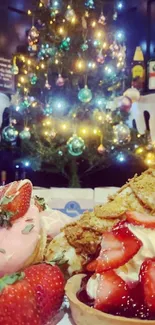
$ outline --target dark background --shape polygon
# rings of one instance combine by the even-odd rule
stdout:
[[[24,48],[26,43],[26,31],[31,27],[31,19],[26,13],[28,9],[33,9],[32,0],[0,0],[0,55],[4,55],[6,57],[11,57],[14,52],[16,51],[17,47]],[[147,9],[147,0],[124,0],[124,10],[121,15],[121,29],[123,29],[126,35],[128,66],[129,70],[136,46],[141,46],[146,55],[147,25],[148,21],[146,7]],[[133,177],[134,173],[141,173],[146,168],[144,165],[134,164],[134,162],[126,162],[122,163],[116,164],[107,169],[105,169],[90,176],[83,177],[81,184],[82,187],[113,186],[121,186],[129,177]],[[32,181],[36,185],[48,187],[53,186],[67,186],[67,181],[60,175],[55,175],[43,173],[35,173],[27,169],[26,174]],[[14,180],[15,172],[12,162],[12,157],[11,152],[5,152],[0,158],[0,170],[4,169],[7,170],[7,182]],[[155,24],[152,24],[151,37],[151,58],[155,57]],[[152,6],[152,18],[155,19],[155,2]],[[20,177],[25,177],[24,171],[20,171]]]

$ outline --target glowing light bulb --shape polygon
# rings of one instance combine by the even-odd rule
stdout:
[[[23,83],[25,82],[25,79],[22,75],[20,79],[22,84]]]
[[[117,8],[118,10],[122,10],[124,6],[123,7],[123,2],[121,1],[117,3]]]
[[[96,136],[97,133],[97,129],[94,129],[93,132]]]
[[[45,68],[45,64],[43,62],[41,65],[42,70],[43,69]]]
[[[66,130],[67,129],[67,125],[65,124],[62,125],[63,130]]]
[[[144,152],[144,148],[140,147],[138,149],[137,147],[136,154],[142,154]]]
[[[86,130],[85,128],[84,130],[83,128],[82,133],[85,135],[87,131]]]
[[[56,66],[58,63],[59,65],[59,60],[57,58],[55,61]]]
[[[65,34],[64,33],[64,29],[65,28],[61,27],[58,29],[58,33],[61,35]]]
[[[19,169],[20,166],[18,165],[14,166],[17,168],[15,169]]]
[[[43,7],[43,3],[41,1],[39,4],[40,9],[41,8]]]
[[[32,14],[31,10],[28,10],[27,14],[28,12],[28,15],[30,15]]]
[[[96,21],[93,21],[91,24],[91,25],[94,29],[96,26]]]
[[[25,161],[24,164],[25,167],[29,167],[30,166],[30,162],[29,161]]]
[[[32,61],[31,63],[31,60],[28,60],[27,63],[29,65],[31,65]]]
[[[119,153],[116,159],[117,159],[117,161],[121,162],[125,162],[126,158],[125,160],[125,157],[123,153]]]
[[[119,42],[120,41],[124,40],[124,35],[123,31],[118,31],[116,34],[116,38]]]

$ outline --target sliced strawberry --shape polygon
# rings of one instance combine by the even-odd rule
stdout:
[[[142,245],[142,242],[130,231],[125,223],[120,223],[110,232],[104,232],[102,238],[101,249],[99,257],[97,258],[97,262],[96,273],[101,273],[108,270],[113,269],[115,269],[125,264],[126,263],[138,252]]]
[[[86,270],[89,272],[95,272],[97,265],[98,261],[96,260],[91,261],[86,267]]]
[[[23,180],[25,181],[14,182],[4,187],[4,190],[1,196],[0,205],[1,203],[1,214],[5,214],[10,215],[10,220],[13,221],[21,217],[23,217],[28,210],[30,203],[32,191],[32,185],[30,181],[28,180]]]
[[[143,214],[135,211],[127,211],[126,213],[126,217],[128,222],[134,225],[140,225],[145,227],[146,228],[153,228],[154,230],[155,226],[155,216],[151,216],[147,214]]]
[[[112,309],[125,305],[127,302],[129,294],[129,289],[127,285],[115,272],[115,271],[111,270],[101,274],[99,279],[96,299],[95,302],[94,308],[107,312]]]
[[[147,306],[154,314],[155,312],[155,258],[147,258],[143,263],[141,267],[140,274],[140,280],[142,284],[144,293],[144,299]]]

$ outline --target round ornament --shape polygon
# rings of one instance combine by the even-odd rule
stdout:
[[[52,114],[53,110],[51,106],[49,105],[51,104],[46,104],[45,108],[44,109],[44,115],[46,116],[50,116]]]
[[[18,133],[16,129],[11,125],[10,125],[6,127],[2,130],[2,137],[4,141],[8,142],[12,142],[16,140]]]
[[[39,33],[39,32],[35,26],[32,26],[28,34],[28,39],[29,43],[34,43],[32,44],[38,43]]]
[[[36,85],[38,78],[36,74],[35,73],[31,73],[33,74],[30,74],[30,81],[31,85]]]
[[[94,9],[95,8],[94,1],[95,0],[86,0],[85,5],[87,7],[91,9]]]
[[[104,144],[100,144],[98,148],[97,149],[98,153],[100,154],[104,154],[106,150],[104,146],[102,145]]]
[[[128,113],[130,110],[132,106],[132,102],[130,98],[125,96],[126,97],[123,97],[120,103],[120,110]]]
[[[64,86],[65,81],[64,80],[64,79],[61,74],[59,74],[57,80],[56,81],[56,85],[60,87]]]
[[[102,12],[98,21],[99,24],[106,25],[106,18],[103,13],[104,12]]]
[[[127,89],[124,93],[123,95],[126,97],[130,98],[132,102],[138,102],[140,98],[140,93],[137,89],[132,87],[132,88]]]
[[[27,98],[23,98],[25,99],[20,103],[20,107],[21,109],[25,109],[29,107],[31,104],[29,100],[29,98],[25,97]]]
[[[51,10],[60,10],[62,2],[62,0],[49,0],[50,3],[49,4]]]
[[[131,139],[131,134],[130,130],[128,126],[122,123],[119,124],[115,126],[114,127],[114,132],[115,140],[118,144],[122,144],[129,143]]]
[[[60,49],[66,51],[68,51],[70,48],[70,37],[65,38],[61,43],[60,48]]]
[[[49,90],[51,89],[51,85],[49,83],[48,79],[46,79],[45,84],[44,88],[45,87],[48,91]]]
[[[90,102],[92,99],[92,94],[91,90],[87,87],[87,84],[85,87],[80,90],[78,94],[78,98],[81,102],[86,103]]]
[[[82,44],[81,47],[81,48],[83,52],[88,50],[88,43],[86,42]]]
[[[80,156],[83,152],[85,148],[85,144],[83,139],[80,137],[79,137],[75,134],[68,140],[67,144],[68,152],[73,156]]]
[[[29,130],[27,129],[25,129],[19,133],[19,136],[21,140],[29,140],[31,138],[31,134]]]
[[[103,64],[105,60],[105,58],[103,54],[101,53],[100,52],[97,56],[97,59],[96,59],[98,63]]]
[[[13,75],[18,75],[19,71],[19,69],[17,65],[15,64],[13,64],[12,67],[11,71]]]
[[[59,150],[58,153],[58,155],[62,157],[63,155],[63,154],[62,150]]]
[[[75,16],[75,11],[69,6],[67,9],[66,14],[65,12],[65,17],[67,21],[71,22],[75,17],[76,15]]]

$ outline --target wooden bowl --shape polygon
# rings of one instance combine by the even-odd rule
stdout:
[[[123,317],[115,316],[104,313],[94,309],[82,303],[77,299],[76,295],[80,288],[82,278],[86,275],[82,274],[84,275],[76,275],[69,279],[67,283],[65,288],[66,294],[69,300],[70,304],[71,311],[73,319],[76,324],[77,325],[148,325],[153,324],[155,325],[155,320],[152,321],[136,319],[131,319]]]

